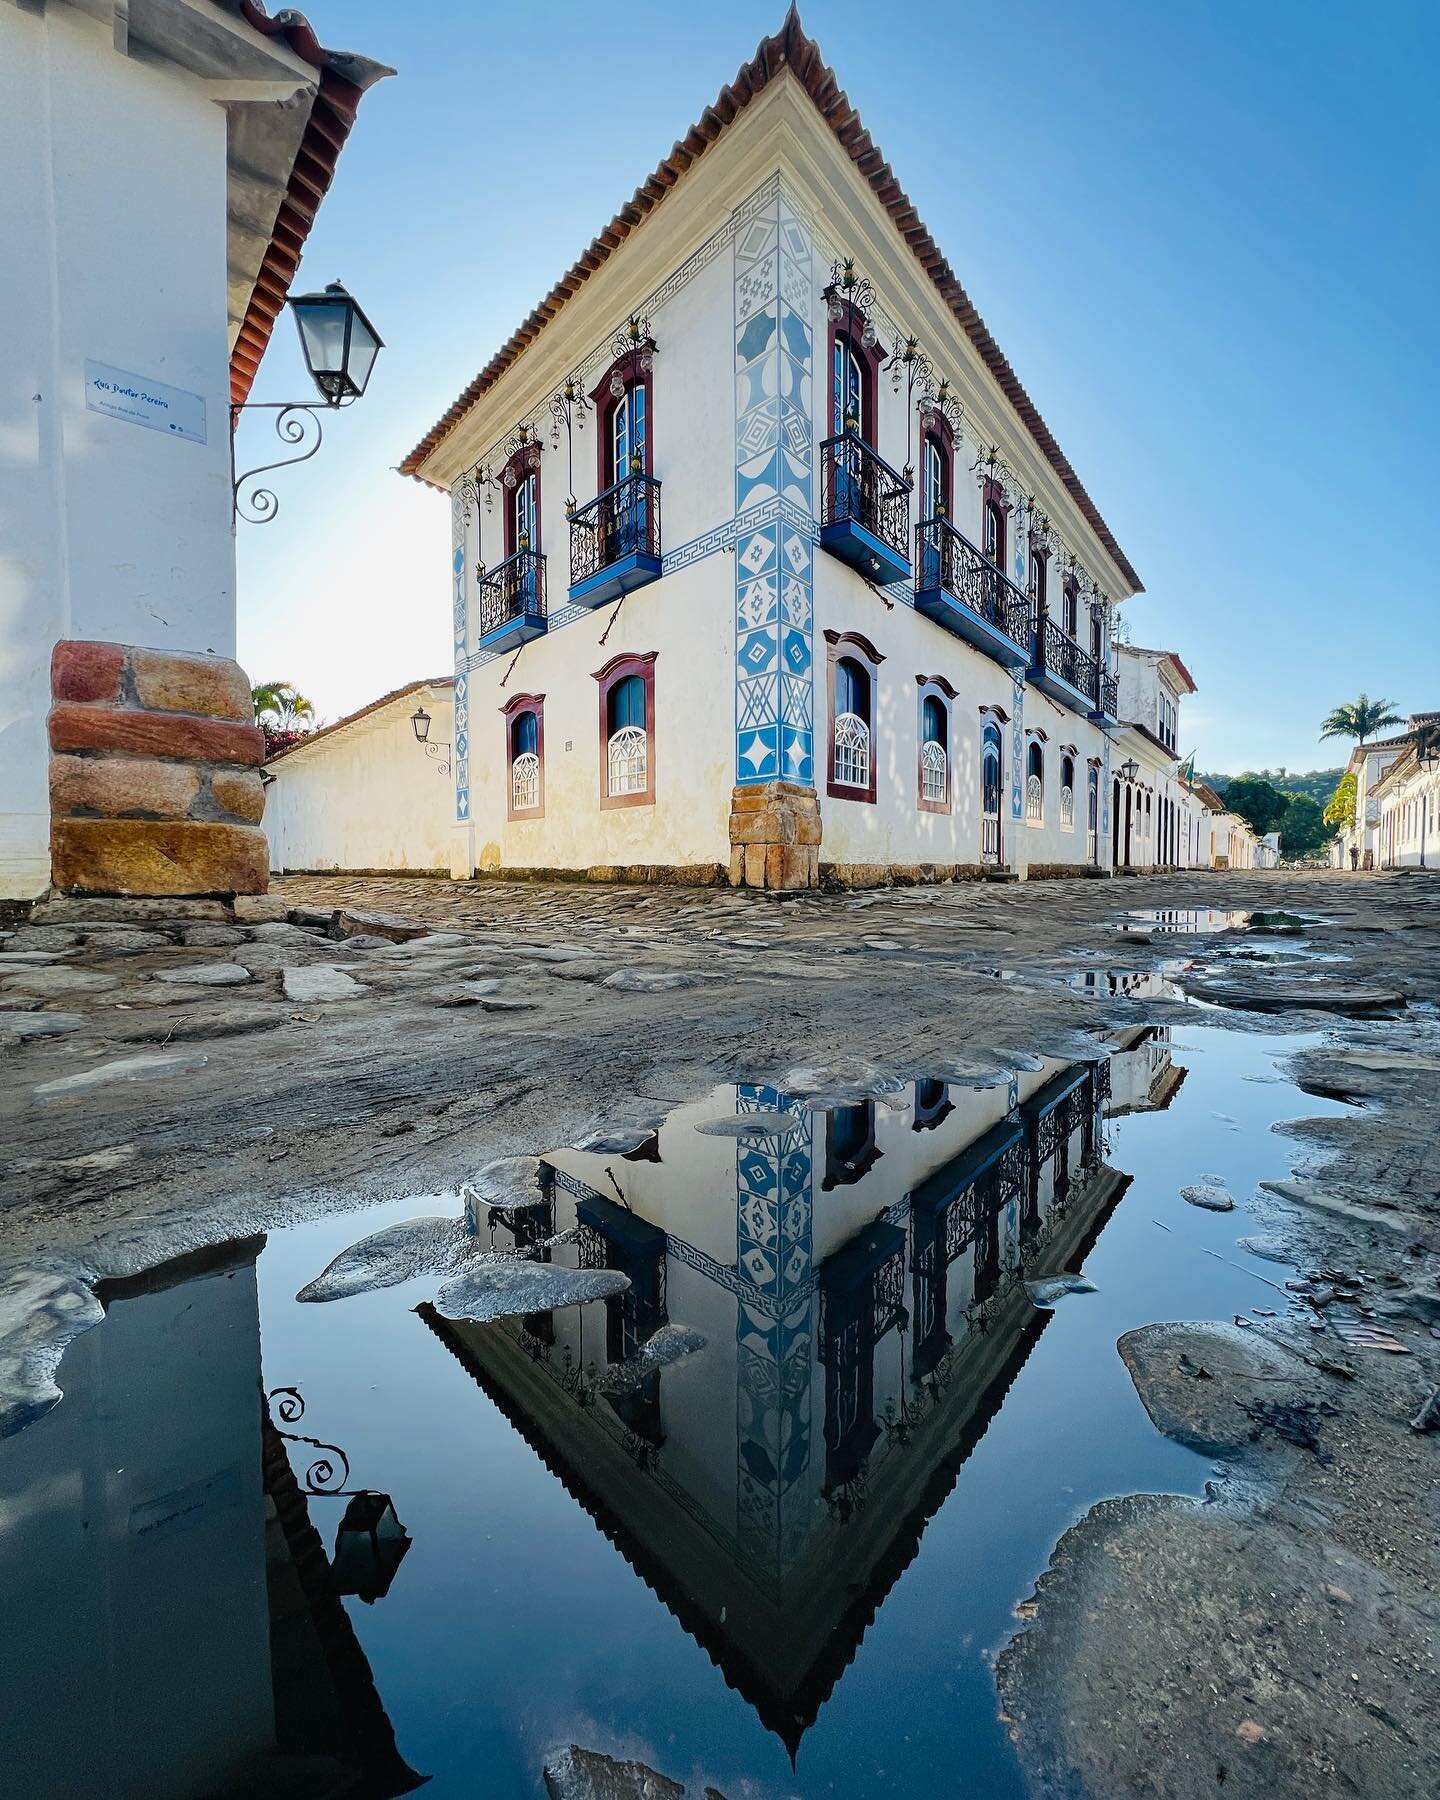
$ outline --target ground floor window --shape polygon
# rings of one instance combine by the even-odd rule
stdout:
[[[506,757],[508,776],[507,815],[512,821],[544,817],[544,695],[522,694],[512,698],[503,709],[506,734]]]
[[[594,674],[599,687],[599,730],[600,800],[601,808],[652,804],[655,797],[655,652],[617,656]]]
[[[1073,831],[1075,820],[1074,774],[1074,758],[1067,752],[1062,757],[1061,763],[1059,812],[1060,826],[1063,831]]]
[[[857,633],[838,634],[827,630],[828,657],[829,745],[827,792],[833,797],[872,802],[876,799],[876,761],[874,752],[877,712],[878,669],[883,657],[867,639]]]
[[[943,677],[917,676],[919,695],[918,728],[918,783],[917,802],[920,810],[948,813],[951,809],[951,705],[955,691]]]
[[[1033,739],[1027,747],[1025,799],[1025,814],[1028,825],[1040,825],[1044,821],[1044,759],[1043,748],[1039,741]]]

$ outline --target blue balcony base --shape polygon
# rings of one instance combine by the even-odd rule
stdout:
[[[537,611],[527,611],[514,616],[479,636],[476,650],[495,652],[515,648],[545,633],[547,628],[546,615]]]
[[[660,556],[644,551],[634,551],[620,558],[569,588],[569,596],[572,603],[592,608],[600,607],[658,579],[663,571]]]
[[[1029,651],[940,586],[916,587],[915,609],[958,636],[1011,671],[1023,669],[1028,665]]]
[[[820,540],[822,547],[855,569],[866,579],[882,586],[910,580],[911,566],[908,557],[894,550],[856,520],[842,519],[821,526]]]
[[[1067,709],[1087,718],[1094,716],[1095,703],[1093,696],[1078,689],[1047,667],[1032,665],[1027,670],[1027,680],[1029,684],[1038,688]]]

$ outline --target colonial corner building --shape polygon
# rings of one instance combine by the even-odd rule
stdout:
[[[1176,703],[1193,686],[1178,656],[1139,652],[1134,681],[1120,680],[1115,608],[1141,587],[1130,561],[793,11],[402,464],[405,471],[448,492],[452,517],[455,875],[573,872],[793,889],[838,882],[1092,872],[1200,859],[1197,805],[1177,778]]]
[[[263,751],[246,678],[234,661],[236,626],[230,409],[244,402],[365,89],[389,71],[361,56],[325,49],[298,12],[269,13],[252,0],[0,0],[0,237],[6,252],[0,271],[0,422],[5,498],[0,544],[0,899],[31,900],[48,889],[149,895],[261,892],[269,877],[259,767]]]

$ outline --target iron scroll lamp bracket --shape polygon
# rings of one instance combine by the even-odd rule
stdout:
[[[411,722],[416,741],[422,748],[427,758],[437,763],[437,772],[444,776],[450,774],[452,744],[447,741],[432,741],[429,736],[431,717],[421,705],[411,716]]]

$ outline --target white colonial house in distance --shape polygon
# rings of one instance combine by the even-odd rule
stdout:
[[[1118,695],[1111,638],[1114,605],[1141,588],[1133,567],[793,11],[401,465],[452,498],[456,874],[574,872],[790,888],[837,882],[1105,870],[1112,864]]]
[[[408,683],[356,712],[303,737],[270,756],[263,769],[266,791],[264,822],[272,872],[313,872],[449,874],[453,827],[453,682],[448,678]]]
[[[1119,725],[1112,754],[1111,859],[1114,869],[1209,866],[1201,860],[1200,807],[1192,803],[1180,767],[1179,711],[1181,699],[1197,689],[1183,661],[1173,652],[1119,644],[1117,648]]]
[[[1428,793],[1433,774],[1414,754],[1418,743],[1427,743],[1440,723],[1440,713],[1428,712],[1409,715],[1404,732],[1355,746],[1345,772],[1355,780],[1354,816],[1350,825],[1339,831],[1330,848],[1333,867],[1364,871],[1379,866],[1420,865],[1419,825],[1421,817],[1418,807],[1407,811],[1423,790]],[[1385,786],[1392,771],[1405,777],[1403,783]],[[1382,807],[1388,802],[1391,817],[1388,825],[1383,824]],[[1408,765],[1406,772],[1398,768],[1402,761]]]
[[[1440,860],[1440,838],[1436,838],[1440,820],[1440,713],[1413,714],[1410,720],[1412,735],[1407,747],[1395,758],[1369,791],[1371,802],[1378,815],[1375,831],[1378,864],[1383,868],[1434,868]]]

